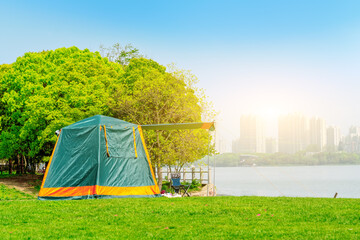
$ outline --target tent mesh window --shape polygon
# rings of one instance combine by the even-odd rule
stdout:
[[[107,145],[107,153],[108,157],[113,158],[135,158],[137,157],[137,153],[135,148],[134,139],[134,131],[133,129],[128,127],[122,128],[113,128],[105,127],[104,125],[104,135],[105,141]],[[123,140],[126,139],[126,141]]]

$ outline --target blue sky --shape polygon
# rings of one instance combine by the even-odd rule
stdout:
[[[358,110],[360,82],[360,1],[346,1],[316,0],[309,1],[250,0],[246,1],[58,1],[0,1],[0,64],[11,63],[28,51],[39,51],[74,46],[97,51],[101,44],[108,46],[118,42],[122,44],[131,43],[149,57],[163,64],[176,63],[178,67],[191,70],[200,80],[199,86],[204,88],[220,114],[217,119],[219,126],[218,138],[229,139],[239,137],[239,118],[241,114],[259,113],[267,116],[270,121],[268,134],[273,136],[276,132],[275,121],[276,115],[288,112],[302,112],[308,115],[315,115],[325,118],[328,123],[340,126],[344,135],[350,125],[360,125],[360,110]]]

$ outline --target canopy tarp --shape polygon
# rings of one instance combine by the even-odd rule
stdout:
[[[183,123],[163,124],[155,124],[145,125],[141,125],[142,129],[147,130],[173,130],[192,129],[204,129],[212,131],[215,130],[215,126],[214,122],[201,122],[199,123]]]

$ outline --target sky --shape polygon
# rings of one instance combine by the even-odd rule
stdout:
[[[100,45],[110,46],[116,43],[133,45],[142,53],[164,65],[174,63],[180,68],[190,70],[199,78],[198,86],[204,89],[218,114],[216,118],[217,126],[217,140],[221,141],[222,151],[231,151],[231,141],[239,137],[239,119],[242,114],[260,114],[267,120],[267,135],[274,137],[277,131],[276,122],[278,115],[297,112],[310,116],[318,116],[324,118],[329,125],[335,125],[341,128],[342,134],[346,134],[351,125],[360,125],[360,0],[311,0],[296,1],[280,0],[206,1],[155,1],[0,1],[0,64],[11,63],[27,52],[34,52],[72,46],[97,52]]]

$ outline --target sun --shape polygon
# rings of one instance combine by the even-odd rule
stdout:
[[[278,118],[279,116],[284,114],[285,112],[284,110],[279,107],[271,106],[267,106],[269,107],[260,108],[257,112],[258,115],[265,120],[274,120]]]

